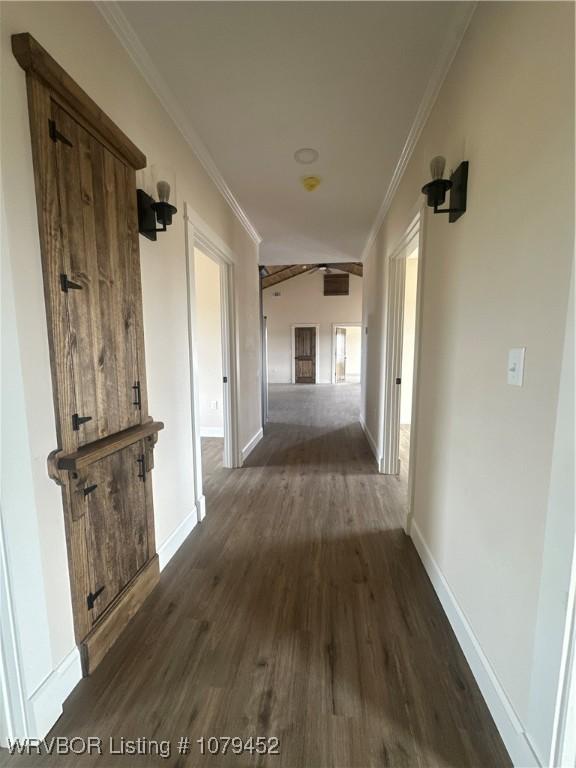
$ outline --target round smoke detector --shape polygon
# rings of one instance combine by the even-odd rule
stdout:
[[[294,153],[294,157],[296,161],[302,164],[310,164],[314,162],[319,158],[319,154],[317,150],[312,148],[300,148]]]

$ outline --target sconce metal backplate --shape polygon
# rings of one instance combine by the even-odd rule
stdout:
[[[449,222],[452,223],[458,220],[466,211],[467,197],[468,161],[463,161],[451,175],[452,186],[450,190],[449,211]]]
[[[154,199],[141,189],[137,189],[138,226],[140,234],[153,241],[157,241],[156,226],[156,213],[153,207]]]

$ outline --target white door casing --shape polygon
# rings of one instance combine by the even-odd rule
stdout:
[[[242,466],[238,445],[238,371],[236,325],[234,261],[232,253],[219,237],[185,203],[184,212],[186,239],[186,262],[188,309],[188,327],[192,428],[194,467],[194,487],[198,520],[204,519],[205,511],[205,500],[203,486],[200,426],[199,373],[197,354],[195,303],[195,276],[194,249],[197,248],[217,263],[220,270],[222,357],[224,441],[224,466],[230,468]]]
[[[381,412],[383,416],[380,472],[395,475],[400,471],[399,453],[401,384],[396,383],[402,372],[402,342],[404,315],[404,290],[407,258],[417,244],[418,250],[418,261],[413,386],[407,503],[404,529],[409,533],[413,505],[416,452],[418,404],[418,373],[420,356],[422,283],[424,256],[424,240],[426,213],[426,206],[419,201],[414,208],[405,232],[388,257],[386,267],[387,291],[387,301],[383,339],[384,378],[381,394]]]

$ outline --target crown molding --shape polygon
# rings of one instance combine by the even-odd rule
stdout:
[[[393,174],[382,203],[376,216],[362,253],[361,260],[364,262],[377,237],[379,231],[387,214],[413,152],[438,96],[443,83],[448,73],[477,6],[477,2],[473,2],[459,24],[455,26],[451,35],[447,38],[437,63],[433,70]]]
[[[116,1],[108,2],[96,2],[95,5],[114,33],[194,153],[207,173],[245,229],[256,244],[260,244],[262,239],[229,187],[208,150],[192,126],[180,107],[170,88],[158,71],[136,33]]]

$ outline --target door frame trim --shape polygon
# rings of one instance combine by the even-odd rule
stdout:
[[[220,266],[222,356],[222,375],[228,379],[227,385],[223,385],[224,435],[224,466],[230,468],[241,466],[238,442],[238,373],[235,294],[235,265],[233,253],[223,241],[188,204],[184,202],[185,244],[187,286],[188,337],[189,353],[191,413],[194,471],[194,489],[198,522],[205,516],[205,498],[203,489],[199,394],[198,388],[199,368],[197,353],[195,303],[195,278],[194,249],[198,248]]]
[[[384,362],[384,373],[380,407],[382,422],[380,451],[381,461],[380,471],[384,474],[399,474],[399,416],[400,392],[394,383],[399,359],[401,366],[403,303],[403,293],[400,301],[392,301],[395,291],[399,286],[398,280],[393,286],[390,279],[393,274],[392,266],[407,256],[407,247],[418,236],[418,266],[414,358],[410,444],[406,514],[404,522],[404,530],[409,534],[413,513],[419,394],[419,378],[422,314],[422,287],[424,256],[425,231],[427,210],[424,203],[418,202],[413,208],[408,220],[408,224],[399,240],[386,259],[386,311],[384,321],[385,325],[383,340],[382,358]],[[400,281],[404,286],[404,272]]]
[[[291,383],[296,384],[295,375],[295,332],[296,328],[301,328],[312,327],[316,329],[315,358],[315,384],[319,384],[319,363],[320,329],[320,325],[312,323],[296,323],[291,325]]]
[[[568,595],[568,601],[561,659],[561,664],[556,699],[551,747],[549,761],[549,765],[573,765],[576,754],[576,738],[572,734],[570,719],[572,714],[576,709],[576,542],[573,548],[573,553]]]
[[[331,324],[331,383],[336,384],[336,359],[335,357],[336,353],[336,328],[358,327],[362,328],[362,322],[336,322]],[[362,368],[362,343],[361,345],[360,353],[361,359],[360,377],[359,381],[361,380]]]

